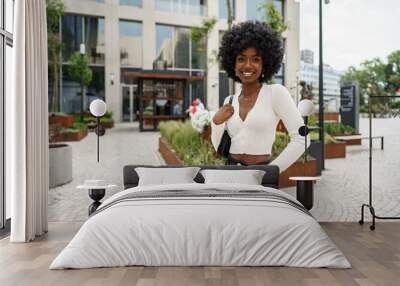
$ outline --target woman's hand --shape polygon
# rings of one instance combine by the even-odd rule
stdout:
[[[233,115],[234,111],[233,105],[228,103],[224,105],[217,111],[212,120],[217,125],[219,125],[225,122],[226,121]]]

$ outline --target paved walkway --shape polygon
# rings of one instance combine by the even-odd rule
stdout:
[[[101,151],[100,156],[100,163],[96,163],[96,138],[94,133],[90,133],[84,140],[71,144],[73,148],[73,182],[58,188],[51,189],[49,193],[49,221],[84,221],[87,217],[87,207],[91,202],[86,190],[78,190],[74,188],[86,179],[103,178],[119,186],[114,191],[108,191],[106,197],[122,189],[122,167],[127,164],[164,164],[157,151],[159,134],[155,132],[138,132],[138,125],[122,123],[110,130],[100,140]],[[314,207],[311,212],[320,221],[359,221],[361,203],[368,203],[368,140],[363,140],[363,146],[348,146],[346,159],[332,159],[324,161],[326,169],[323,173],[322,178],[315,186],[315,198]],[[385,150],[380,150],[380,141],[374,141],[373,166],[373,184],[374,204],[377,214],[383,216],[400,216],[400,118],[392,119],[373,119],[373,135],[383,135],[385,139]],[[368,136],[368,119],[360,119],[360,130],[363,136]],[[296,194],[293,187],[282,190],[291,194]]]

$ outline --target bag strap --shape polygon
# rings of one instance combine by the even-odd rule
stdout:
[[[227,131],[229,136],[231,137],[233,136],[230,136],[230,135],[227,129],[227,122],[224,123],[225,127],[224,125],[224,130],[226,130]],[[231,95],[229,100],[229,104],[232,104],[233,100],[233,95]]]

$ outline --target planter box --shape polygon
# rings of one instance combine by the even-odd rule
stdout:
[[[65,144],[51,144],[49,147],[49,187],[52,188],[63,185],[72,181],[72,146]]]
[[[324,112],[324,121],[336,122],[339,123],[340,121],[340,113],[338,112]],[[318,121],[319,115],[319,113],[314,113],[314,116],[316,116]]]
[[[54,124],[59,125],[65,128],[69,128],[74,122],[74,116],[70,115],[63,116],[55,115],[51,115],[47,118],[49,119],[49,124]]]
[[[324,115],[324,120],[334,121],[336,122],[340,122],[340,116],[339,112],[325,112]]]
[[[325,147],[325,159],[344,158],[346,157],[346,143],[344,142],[338,142],[340,143],[335,143],[325,144],[324,149]]]
[[[279,187],[282,188],[295,186],[297,182],[289,180],[289,177],[294,176],[316,176],[316,159],[312,159],[307,162],[305,166],[306,170],[304,170],[304,162],[298,161],[293,164],[279,176]],[[165,161],[167,165],[184,165],[183,161],[179,159],[179,158],[166,141],[160,137],[159,140],[159,151],[161,155]]]
[[[160,137],[159,140],[159,151],[160,153],[167,165],[184,165],[183,161],[180,159],[179,158],[170,146],[165,140]]]
[[[290,167],[280,174],[279,179],[279,188],[282,188],[296,186],[296,182],[288,179],[290,178],[288,177],[297,176],[316,176],[317,174],[317,166],[316,161],[315,159],[311,159],[305,164],[301,161],[297,161],[290,166]]]
[[[88,129],[86,128],[84,129],[80,129],[79,132],[73,132],[61,133],[61,139],[63,139],[59,141],[79,141],[86,137],[88,133]]]
[[[347,146],[348,145],[360,145],[362,144],[361,139],[361,134],[336,134],[331,136],[333,137],[333,138],[339,141],[345,142]]]
[[[282,132],[287,134],[288,132],[281,119],[278,123],[276,130],[277,131]]]
[[[110,122],[104,123],[100,123],[104,128],[109,129],[114,127],[114,121]]]

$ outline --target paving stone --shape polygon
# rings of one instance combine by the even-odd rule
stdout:
[[[83,221],[87,219],[87,208],[91,203],[86,190],[79,190],[75,188],[86,179],[104,179],[111,183],[119,185],[114,189],[107,190],[106,198],[123,189],[122,172],[123,166],[127,164],[144,164],[161,165],[163,161],[158,152],[158,132],[138,132],[138,123],[122,123],[116,125],[113,129],[107,130],[106,135],[100,138],[100,164],[96,160],[96,137],[94,133],[90,133],[86,138],[79,142],[71,142],[73,153],[73,182],[49,190],[49,221]],[[368,203],[368,165],[369,159],[368,140],[363,140],[363,144],[359,146],[348,146],[346,159],[326,159],[322,179],[315,184],[314,207],[311,212],[318,221],[358,221],[360,217],[360,211],[362,203]],[[400,118],[390,119],[373,119],[373,136],[383,135],[385,139],[385,150],[380,150],[380,140],[374,140],[373,159],[373,203],[377,214],[381,216],[400,216],[400,210]],[[360,121],[360,131],[364,136],[368,136],[368,120],[363,117]],[[292,187],[281,190],[294,196],[296,188]],[[365,219],[370,220],[370,214],[367,210]]]

